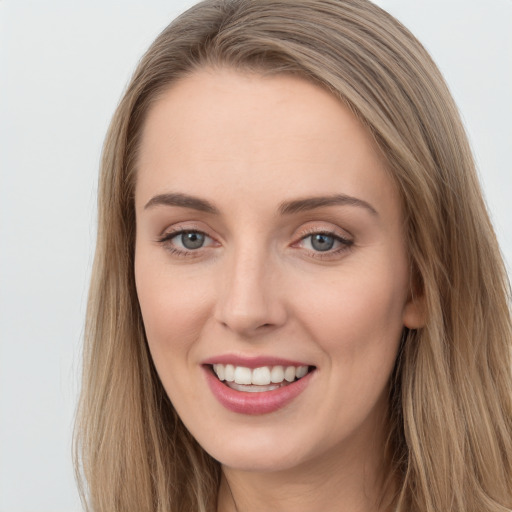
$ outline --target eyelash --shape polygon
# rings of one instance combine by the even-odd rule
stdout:
[[[324,251],[320,251],[308,250],[308,251],[312,257],[325,260],[334,258],[344,252],[349,250],[353,244],[353,240],[341,236],[331,231],[325,230],[311,229],[301,235],[299,240],[292,245],[295,247],[302,242],[315,235],[322,235],[332,237],[335,243],[337,242],[341,245],[336,249],[331,249]]]
[[[195,234],[202,235],[207,238],[213,240],[208,234],[200,230],[196,229],[178,229],[180,230],[173,231],[166,233],[161,237],[157,241],[161,244],[172,254],[179,257],[195,257],[199,256],[199,249],[203,249],[205,247],[200,247],[196,250],[192,249],[181,249],[172,244],[171,240],[181,235],[194,233]]]
[[[302,234],[298,241],[292,244],[292,247],[297,247],[298,245],[314,235],[321,235],[333,238],[335,243],[339,243],[341,245],[335,250],[330,249],[323,251],[307,250],[312,257],[320,259],[327,259],[332,258],[350,249],[354,242],[331,231],[323,230],[312,230]],[[211,240],[215,240],[204,232],[197,229],[181,229],[166,233],[157,240],[160,244],[164,245],[166,249],[172,254],[179,257],[196,257],[200,255],[199,249],[205,249],[204,245],[195,249],[181,249],[172,244],[172,240],[178,236],[191,233],[201,235]]]

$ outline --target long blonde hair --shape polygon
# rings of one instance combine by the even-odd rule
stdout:
[[[438,70],[421,44],[394,18],[367,0],[207,0],[187,11],[162,32],[143,57],[115,113],[104,146],[99,188],[99,218],[97,244],[88,306],[84,354],[83,385],[76,425],[75,455],[84,501],[92,512],[186,512],[215,510],[220,467],[185,430],[160,382],[149,355],[137,299],[133,273],[135,217],[133,199],[140,132],[149,107],[169,85],[200,67],[219,65],[268,73],[293,73],[328,89],[351,109],[372,134],[399,189],[403,203],[415,292],[424,296],[428,318],[424,329],[405,331],[390,388],[390,472],[399,484],[395,499],[398,512],[504,512],[512,508],[512,338],[509,283],[476,176],[475,167],[458,111]]]

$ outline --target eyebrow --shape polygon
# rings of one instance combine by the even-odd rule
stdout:
[[[214,214],[218,214],[219,210],[207,200],[181,193],[168,193],[164,194],[160,194],[153,197],[148,201],[144,207],[145,210],[153,207],[162,205],[165,206],[175,206],[193,209],[204,212]]]
[[[374,216],[379,216],[378,212],[372,205],[365,201],[354,197],[343,194],[337,194],[337,195],[306,198],[285,202],[280,205],[279,211],[282,216],[329,206],[354,206],[363,208],[367,210]]]
[[[328,196],[320,196],[294,200],[281,203],[278,210],[281,215],[288,215],[330,206],[354,206],[363,208],[370,212],[373,216],[378,216],[378,212],[372,205],[365,201],[354,197],[343,194]],[[151,198],[144,207],[145,210],[157,206],[175,206],[193,209],[212,214],[220,214],[219,210],[211,203],[207,200],[186,194],[180,193],[168,193],[157,195]]]

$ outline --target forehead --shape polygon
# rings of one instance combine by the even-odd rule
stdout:
[[[137,168],[136,200],[139,205],[155,194],[170,191],[187,192],[221,201],[248,198],[278,202],[299,197],[340,193],[363,196],[366,201],[392,198],[396,203],[396,192],[381,157],[369,132],[342,103],[326,90],[303,79],[287,75],[262,76],[225,69],[202,69],[172,85],[150,109],[143,129]]]

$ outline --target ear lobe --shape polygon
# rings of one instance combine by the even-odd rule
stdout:
[[[412,330],[418,329],[424,327],[426,322],[426,305],[424,295],[422,294],[410,297],[404,307],[403,314],[403,322],[404,326]]]

